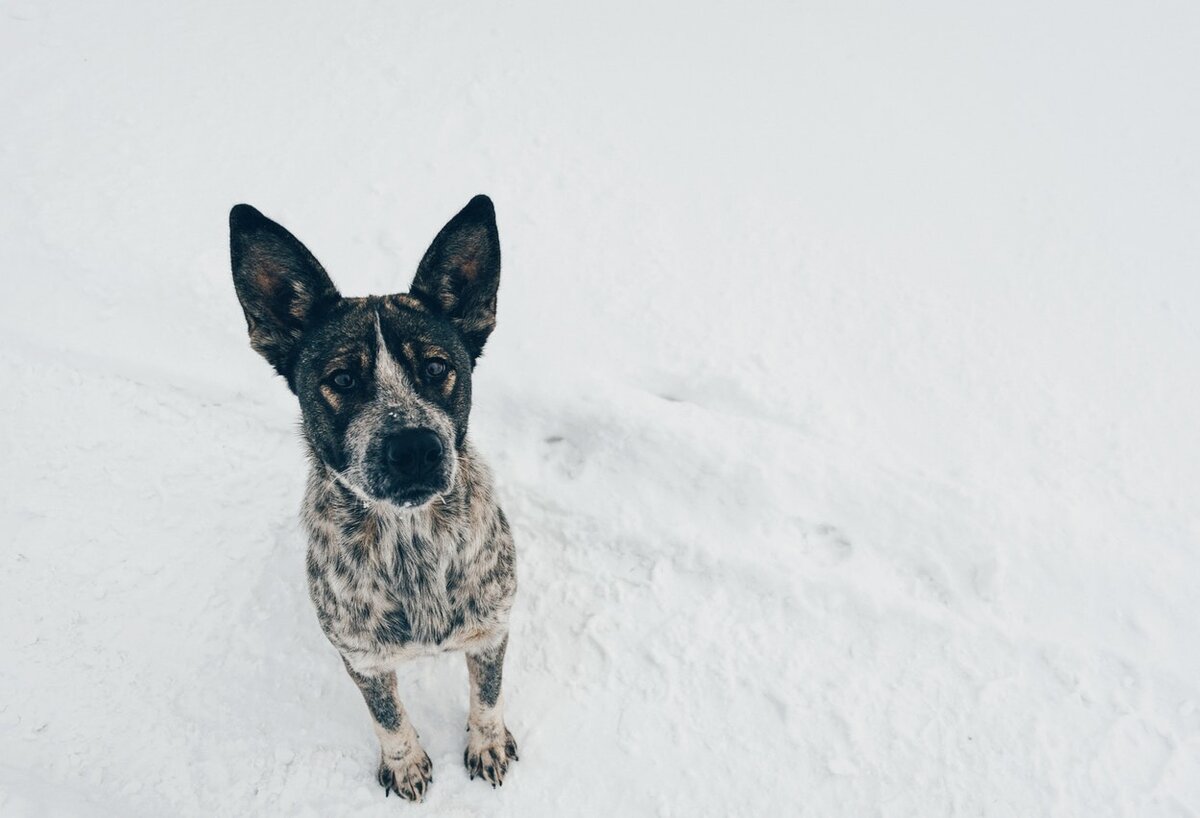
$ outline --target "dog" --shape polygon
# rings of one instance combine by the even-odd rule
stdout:
[[[386,793],[421,802],[432,780],[432,765],[396,692],[395,663],[417,656],[448,651],[464,652],[471,688],[464,762],[470,776],[500,786],[518,748],[503,719],[502,673],[516,584],[514,540],[496,497],[490,472],[468,440],[472,372],[495,325],[500,268],[499,237],[492,200],[482,195],[473,198],[438,234],[420,262],[408,293],[357,298],[341,296],[317,259],[290,232],[249,205],[238,204],[230,212],[231,264],[235,288],[245,315],[251,346],[281,374],[299,401],[310,467],[302,515],[308,538],[307,571],[310,594],[320,625],[364,697],[382,748],[377,778]]]

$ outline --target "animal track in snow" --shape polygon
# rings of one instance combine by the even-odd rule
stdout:
[[[544,458],[568,479],[576,479],[581,474],[585,464],[585,458],[579,447],[569,438],[563,435],[556,434],[544,437],[545,451]]]
[[[800,547],[802,552],[819,565],[834,565],[842,563],[849,559],[854,553],[854,547],[849,538],[836,526],[824,523],[811,526],[796,518],[791,521],[799,531]]]

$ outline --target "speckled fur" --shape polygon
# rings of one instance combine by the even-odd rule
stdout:
[[[486,649],[503,639],[515,589],[515,549],[506,519],[494,500],[490,474],[467,443],[458,452],[457,480],[451,492],[420,510],[399,509],[389,504],[367,504],[314,458],[304,505],[304,522],[309,535],[308,570],[310,591],[322,628],[350,665],[360,672],[383,672],[399,659],[445,650]]]
[[[498,786],[517,755],[516,743],[503,721],[502,666],[508,643],[508,620],[516,589],[515,550],[510,528],[496,500],[491,475],[467,439],[472,370],[495,323],[500,257],[493,207],[487,197],[477,197],[443,229],[421,261],[409,294],[344,299],[313,255],[286,230],[245,205],[236,206],[230,216],[233,279],[246,316],[252,346],[284,376],[300,401],[310,469],[302,516],[308,535],[307,569],[310,593],[323,632],[338,651],[371,712],[382,750],[377,778],[386,792],[421,801],[432,781],[432,766],[398,697],[394,668],[398,661],[435,652],[464,651],[471,688],[465,763],[469,774]],[[416,429],[435,436],[443,449],[435,469],[414,483],[402,483],[383,454],[389,436]],[[442,373],[428,371],[430,361],[445,366]]]

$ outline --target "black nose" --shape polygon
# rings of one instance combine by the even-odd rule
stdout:
[[[412,480],[428,475],[442,462],[443,446],[437,434],[428,429],[407,429],[390,436],[384,441],[384,452],[390,470],[399,477]]]

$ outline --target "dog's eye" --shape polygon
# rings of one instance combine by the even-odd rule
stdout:
[[[424,369],[426,377],[432,380],[439,380],[446,376],[447,371],[447,367],[444,362],[436,360],[430,360],[425,363]]]
[[[333,373],[330,381],[334,388],[340,391],[348,391],[354,388],[356,384],[355,378],[347,371],[341,370]]]

